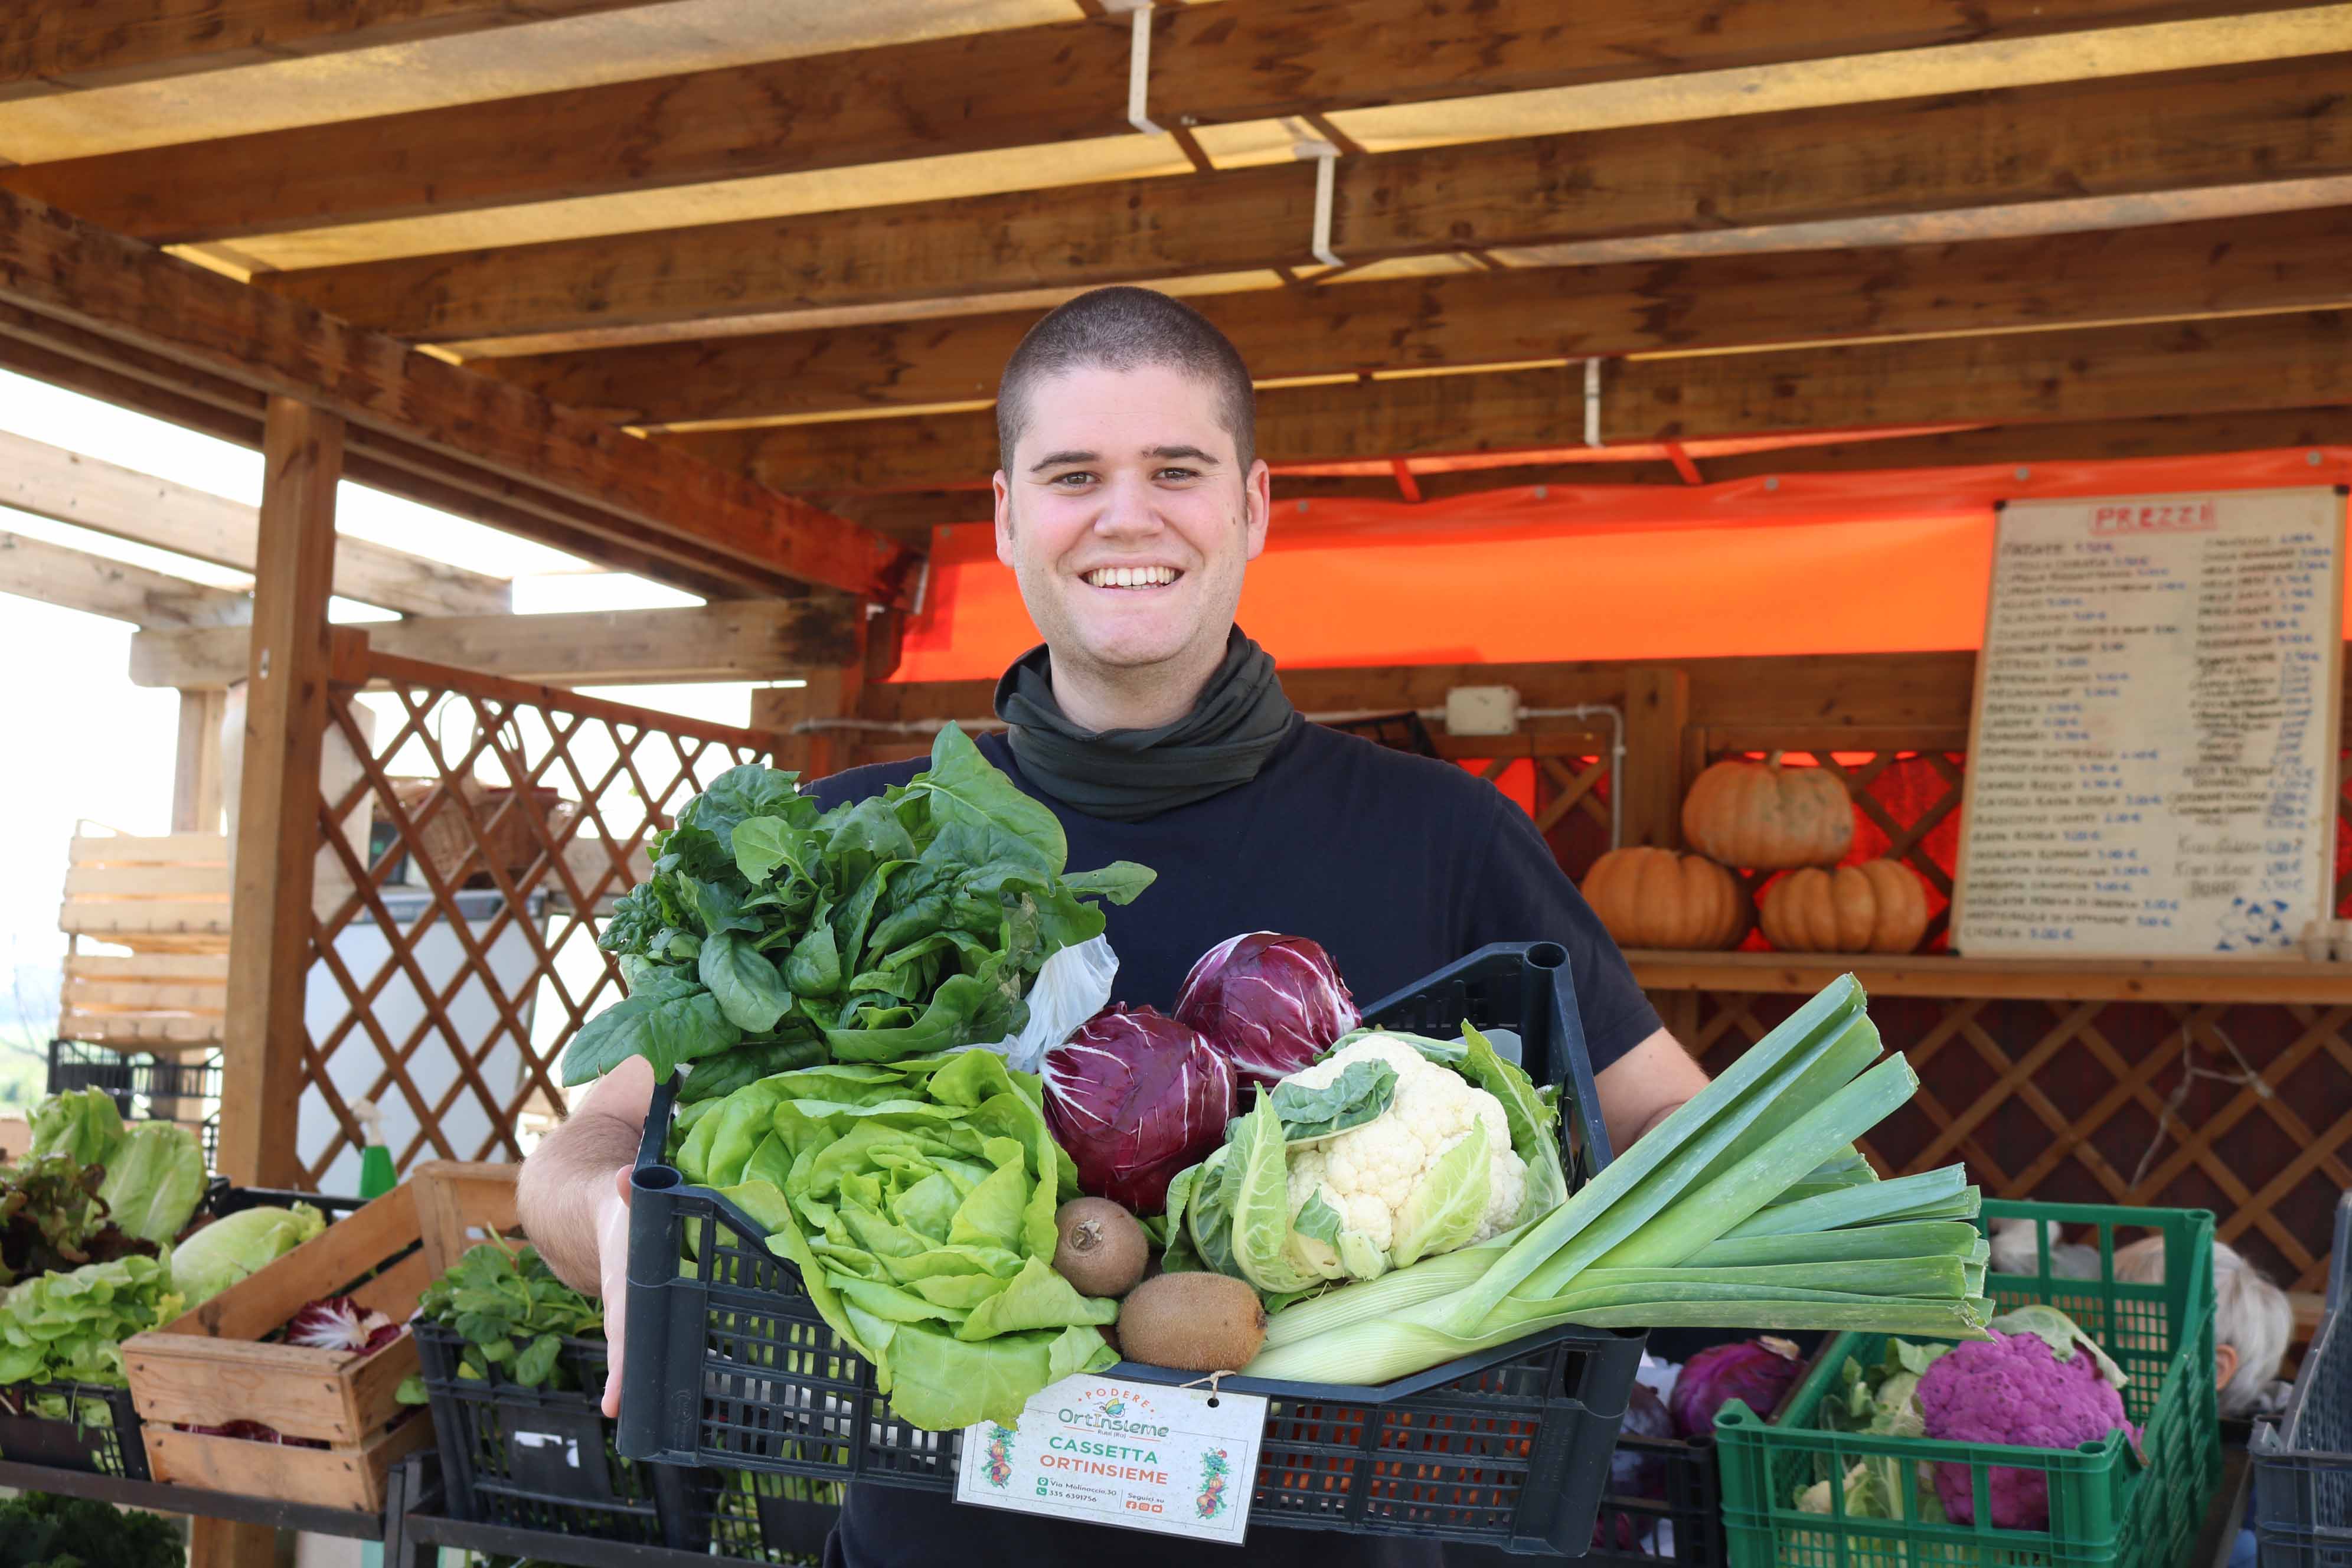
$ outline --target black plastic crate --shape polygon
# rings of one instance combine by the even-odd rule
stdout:
[[[1228,1378],[1222,1386],[1271,1400],[1254,1493],[1253,1523],[1483,1542],[1523,1552],[1581,1552],[1589,1544],[1610,1456],[1644,1342],[1642,1333],[1562,1327],[1373,1388]],[[790,1264],[770,1251],[758,1226],[715,1191],[689,1187],[664,1158],[676,1085],[656,1091],[633,1179],[626,1363],[618,1451],[646,1460],[953,1491],[962,1434],[921,1431],[894,1418],[874,1387],[874,1369],[827,1328]],[[1610,1158],[1563,948],[1539,943],[1493,945],[1364,1010],[1369,1022],[1417,1032],[1451,1034],[1463,1021],[1515,1034],[1531,1075],[1557,1085],[1563,1111],[1561,1137],[1572,1186],[1589,1181]],[[1196,1381],[1190,1373],[1123,1363],[1104,1375],[1173,1386]]]
[[[110,1095],[125,1121],[151,1119],[157,1100],[201,1101],[214,1107],[200,1124],[202,1146],[208,1167],[217,1160],[218,1105],[222,1089],[222,1061],[217,1050],[194,1060],[146,1052],[124,1052],[105,1045],[53,1038],[49,1050],[46,1090],[48,1095],[96,1087]]]
[[[608,1352],[602,1338],[566,1338],[558,1360],[579,1381],[576,1392],[522,1386],[497,1374],[486,1380],[459,1375],[465,1338],[446,1326],[421,1321],[412,1325],[434,1425],[450,1517],[462,1521],[633,1543],[699,1550],[690,1500],[694,1482],[673,1467],[624,1460],[614,1451],[611,1426],[599,1409]]]
[[[752,1471],[705,1471],[695,1472],[697,1535],[718,1556],[781,1564],[822,1563],[828,1536],[839,1514],[845,1489],[844,1483]]]
[[[1603,1492],[1590,1540],[1593,1544],[1580,1558],[1584,1563],[1636,1567],[1670,1562],[1690,1568],[1717,1568],[1726,1561],[1716,1462],[1711,1436],[1693,1441],[1619,1435],[1617,1452],[1638,1451],[1657,1457],[1664,1467],[1665,1494],[1662,1499]],[[1526,1559],[1489,1546],[1456,1547],[1445,1551],[1445,1568],[1493,1568]]]
[[[2297,1377],[2282,1427],[2258,1423],[2251,1447],[2256,1529],[2261,1568],[2352,1568],[2352,1192],[2339,1201],[2326,1311]]]
[[[139,1417],[128,1388],[75,1383],[0,1384],[0,1459],[134,1480],[150,1479]]]

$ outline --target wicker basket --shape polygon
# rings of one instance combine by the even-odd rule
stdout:
[[[511,877],[521,874],[543,856],[545,846],[534,829],[532,805],[545,820],[550,837],[560,839],[580,813],[580,805],[551,787],[535,786],[526,791],[487,785],[469,778],[458,782],[466,801],[483,827],[483,839],[478,847],[473,828],[456,803],[441,799],[445,783],[438,779],[394,780],[395,795],[416,831],[405,847],[413,857],[424,860],[446,881],[459,888],[494,869]],[[532,798],[527,802],[514,798],[524,793]]]

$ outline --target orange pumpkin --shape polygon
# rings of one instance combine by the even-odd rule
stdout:
[[[1720,761],[1703,772],[1687,793],[1682,812],[1685,840],[1698,852],[1725,865],[1766,869],[1834,864],[1850,850],[1854,830],[1854,809],[1842,780],[1825,768],[1782,768],[1775,759],[1761,763],[1741,760]]]
[[[1772,948],[1790,952],[1906,953],[1916,948],[1927,922],[1927,895],[1920,877],[1900,862],[1882,859],[1832,868],[1803,868],[1775,882],[1765,891],[1760,914],[1761,930]]]
[[[1736,944],[1748,930],[1748,903],[1738,880],[1725,868],[1699,857],[1655,847],[1627,847],[1605,853],[1591,867],[1582,884],[1583,894],[1614,940],[1622,947],[1669,949],[1725,949]]]

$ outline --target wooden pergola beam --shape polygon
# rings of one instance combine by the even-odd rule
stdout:
[[[2119,230],[1965,243],[1507,271],[1210,295],[1190,301],[1227,334],[1258,379],[1751,346],[2251,311],[2352,307],[2352,207]],[[618,424],[651,425],[913,408],[992,397],[1001,368],[1039,312],[1025,311],[479,361],[476,367]]]
[[[1641,127],[1349,158],[1338,169],[1333,244],[1348,263],[1475,247],[1532,247],[2277,183],[2352,174],[2352,56],[1973,94],[1952,98]],[[260,277],[260,284],[364,325],[418,341],[466,340],[767,312],[867,306],[1313,264],[1314,171],[1283,164],[1179,179],[1154,179],[374,261]],[[53,165],[0,174],[0,183],[43,183]]]
[[[2332,311],[1610,362],[1602,383],[1601,428],[1604,444],[1966,423],[2018,424],[2324,407],[2352,401],[2352,318]],[[1276,465],[1581,447],[1586,430],[1581,365],[1422,376],[1262,390],[1258,396],[1257,450]],[[803,490],[919,490],[973,485],[997,467],[994,416],[978,412],[680,434],[660,437],[780,487]]]
[[[361,4],[321,5],[315,0],[85,0],[73,4],[16,6],[0,40],[0,100],[165,79],[184,74],[435,37],[643,5],[647,0],[366,0]]]
[[[258,523],[256,507],[13,434],[0,432],[0,505],[250,574],[255,568]],[[334,592],[345,597],[408,613],[433,615],[497,615],[511,608],[509,583],[355,538],[339,537],[336,542]]]
[[[780,679],[838,667],[857,656],[863,606],[838,595],[822,595],[785,602],[743,601],[706,606],[478,617],[418,618],[368,626],[369,647],[382,654],[457,667],[510,679],[562,686]],[[194,689],[220,687],[245,677],[248,639],[241,627],[140,633],[131,639],[130,677],[136,685]]]
[[[15,307],[6,335],[71,355],[90,351],[90,340],[123,346],[206,384],[224,382],[256,393],[310,399],[358,428],[389,438],[519,495],[544,497],[586,526],[633,549],[651,539],[672,538],[745,567],[890,603],[905,590],[913,557],[892,541],[509,386],[417,353],[383,335],[356,330],[311,308],[233,281],[19,195],[0,193],[0,304]]]
[[[124,234],[169,243],[920,158],[1033,147],[1128,133],[1129,29],[1078,20],[713,69],[57,163],[9,181]],[[2243,12],[2262,6],[2181,0],[2000,0],[1969,7],[1937,0],[1883,0],[1865,8],[1818,0],[1727,11],[1612,0],[1568,21],[1549,0],[1504,0],[1458,14],[1413,0],[1263,0],[1240,16],[1167,6],[1154,19],[1150,106],[1173,121],[1204,124],[1877,53],[1885,50]]]
[[[142,627],[241,626],[251,620],[251,600],[244,594],[196,583],[39,539],[0,531],[0,592],[128,622]]]

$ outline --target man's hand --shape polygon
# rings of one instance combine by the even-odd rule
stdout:
[[[556,1275],[577,1290],[602,1298],[605,1310],[609,1367],[604,1401],[607,1415],[617,1415],[623,1342],[629,1204],[629,1180],[655,1086],[651,1066],[640,1058],[630,1058],[596,1083],[564,1122],[544,1137],[524,1163],[517,1186],[518,1213],[527,1236]]]

